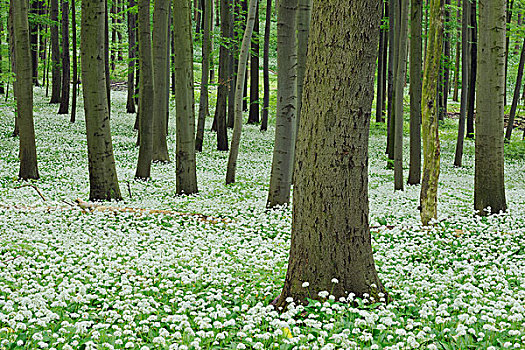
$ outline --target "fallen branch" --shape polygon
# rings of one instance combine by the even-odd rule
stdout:
[[[26,184],[22,185],[19,186],[13,188],[15,189],[18,189],[26,187],[30,187],[34,189],[42,199],[45,203],[47,201],[46,199],[41,192],[35,185],[31,184]]]

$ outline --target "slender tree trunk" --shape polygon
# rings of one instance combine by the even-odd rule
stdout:
[[[146,179],[150,178],[151,164],[153,152],[153,106],[152,102],[155,98],[154,89],[153,62],[151,34],[150,13],[150,0],[138,0],[138,34],[139,56],[139,62],[141,74],[140,82],[139,95],[139,153],[137,167],[135,177],[141,179]]]
[[[310,27],[312,6],[312,0],[298,0],[297,17],[297,97],[296,104],[297,102],[296,119],[296,129],[297,131],[300,121],[300,117],[302,101],[302,95],[304,84],[306,65],[306,61],[308,49],[308,40]]]
[[[469,87],[467,110],[467,127],[466,134],[467,138],[474,138],[474,125],[475,103],[476,87],[477,65],[477,21],[476,2],[475,0],[471,2],[470,18],[471,31],[470,60],[470,70],[468,75],[469,81]]]
[[[171,75],[171,92],[173,96],[175,95],[176,85],[175,80],[176,82],[175,72],[175,68],[174,70],[175,64],[175,50],[174,33],[173,16],[171,16],[170,19],[170,23],[171,23],[170,27],[171,33],[170,37],[171,43],[171,71],[170,69]]]
[[[117,14],[117,24],[118,28],[117,33],[117,58],[119,62],[123,61],[122,39],[122,25],[123,21],[122,17],[122,13],[121,11],[123,10],[124,6],[123,0],[117,0],[117,6],[116,10]]]
[[[441,121],[447,116],[448,110],[448,96],[450,81],[450,58],[451,54],[450,43],[451,39],[448,31],[444,31],[444,44],[443,69],[443,81],[442,100]],[[445,0],[445,17],[444,15],[445,24],[444,26],[451,22],[450,13],[448,7],[450,4],[450,0]]]
[[[378,302],[385,291],[378,277],[373,260],[368,218],[368,136],[372,102],[380,18],[380,1],[358,0],[351,1],[341,0],[332,1],[314,0],[302,111],[297,147],[297,168],[294,195],[292,238],[287,275],[281,295],[275,303],[277,307],[284,307],[289,296],[297,303],[306,303],[308,298],[320,299],[319,291],[328,291],[338,299],[352,293],[361,298],[366,293]],[[310,286],[304,288],[304,282],[308,282]]]
[[[462,37],[462,32],[461,27],[462,29],[461,12],[461,6],[462,0],[457,0],[457,10],[456,15],[457,21],[456,40],[455,61],[454,88],[453,97],[453,101],[458,102],[459,100],[459,78],[460,64],[460,60],[462,56],[461,51],[461,40],[458,38]],[[468,0],[464,0],[465,3]]]
[[[257,6],[257,0],[250,0],[247,23],[240,49],[239,62],[237,73],[235,96],[235,112],[234,127],[231,144],[226,176],[226,184],[230,184],[235,182],[235,175],[242,128],[242,106],[244,83],[246,71],[246,67],[250,44],[254,26]]]
[[[411,12],[410,55],[410,111],[410,162],[409,175],[407,183],[410,185],[419,184],[421,180],[421,110],[422,88],[422,15],[422,0],[411,0]]]
[[[176,96],[176,193],[189,195],[198,192],[196,173],[195,140],[195,126],[193,80],[193,56],[191,14],[189,4],[186,0],[174,0],[173,14],[175,50]]]
[[[70,63],[69,40],[69,0],[62,0],[62,7],[61,5],[62,13],[62,94],[58,114],[68,114],[69,107],[70,91]]]
[[[13,11],[14,43],[15,53],[14,60],[16,63],[16,88],[15,93],[20,140],[19,145],[19,155],[20,161],[19,178],[25,180],[39,178],[37,163],[37,158],[33,114],[33,99],[32,68],[29,25],[28,18],[28,10],[26,1],[12,1]]]
[[[437,86],[442,49],[443,23],[443,0],[430,0],[429,32],[429,36],[424,68],[423,86],[422,93],[422,134],[424,161],[423,166],[423,172],[420,197],[420,202],[421,218],[423,225],[428,225],[432,219],[437,219],[437,194],[440,166],[440,149],[438,128],[437,91]]]
[[[220,48],[219,57],[218,88],[215,115],[217,135],[217,150],[222,151],[228,151],[228,140],[226,124],[227,118],[227,104],[229,84],[229,57],[228,48],[226,41],[230,34],[230,30],[231,22],[229,2],[228,0],[221,0],[220,4],[221,32],[222,40]]]
[[[90,185],[90,200],[109,200],[113,199],[120,200],[121,196],[116,171],[112,145],[106,88],[105,62],[102,58],[105,50],[104,43],[105,17],[106,11],[105,0],[82,0],[81,41],[81,56],[82,78],[87,137]]]
[[[275,139],[267,207],[272,208],[289,203],[292,178],[296,136],[297,100],[297,65],[296,18],[298,0],[279,0],[277,6],[278,13],[277,32],[277,62],[278,70],[277,109]]]
[[[62,78],[61,74],[60,51],[59,43],[58,18],[58,13],[59,9],[58,4],[58,0],[50,0],[50,22],[51,20],[50,29],[51,53],[52,79],[52,87],[50,103],[61,103],[61,94],[62,90],[61,88]]]
[[[72,29],[72,34],[73,56],[73,83],[72,98],[72,102],[70,122],[73,123],[76,121],[76,111],[77,97],[78,77],[78,73],[77,50],[77,39],[76,16],[76,0],[71,0]]]
[[[39,86],[38,77],[38,43],[39,25],[37,21],[37,17],[39,13],[39,0],[28,1],[30,7],[29,12],[32,17],[29,22],[30,38],[30,46],[32,66],[32,78],[34,86]]]
[[[266,10],[265,25],[264,39],[263,56],[263,105],[261,121],[261,131],[266,131],[268,124],[269,102],[270,97],[269,74],[269,45],[271,25],[272,0],[267,0]]]
[[[466,119],[468,104],[468,94],[469,90],[468,87],[470,68],[470,55],[469,32],[468,26],[470,15],[470,5],[468,0],[463,0],[462,9],[462,61],[461,70],[462,68],[461,79],[461,96],[460,113],[458,125],[458,133],[455,153],[454,166],[458,167],[462,167],[462,161]]]
[[[169,162],[169,158],[167,142],[167,121],[169,94],[169,28],[169,16],[170,0],[155,0],[155,4],[153,16],[153,30],[152,34],[153,52],[153,76],[154,86],[153,115],[153,138],[152,161]]]
[[[510,42],[510,33],[506,33],[505,50],[505,61],[504,92],[504,100],[505,106],[507,103],[507,88],[508,66],[508,62]],[[507,27],[510,27],[512,20],[512,16],[513,6],[514,0],[507,0],[506,3],[506,23]]]
[[[504,178],[504,141],[502,136],[504,128],[504,111],[505,103],[504,99],[505,59],[505,34],[506,30],[505,11],[505,0],[479,0],[480,7],[479,16],[480,26],[478,65],[479,71],[484,73],[479,75],[476,87],[478,95],[476,103],[477,114],[476,125],[475,152],[474,201],[474,209],[478,211],[478,215],[487,215],[493,213],[498,213],[506,211],[506,204]]]
[[[5,92],[4,82],[3,73],[3,50],[0,49],[0,94],[4,94]],[[4,32],[4,18],[3,13],[0,13],[0,48],[4,47],[3,46],[3,41],[2,43]]]
[[[257,1],[257,11],[255,19],[254,29],[254,33],[251,44],[250,67],[250,104],[248,122],[250,124],[255,124],[259,123],[259,11],[258,0]]]
[[[387,146],[386,151],[389,161],[389,166],[394,158],[394,103],[395,96],[394,95],[394,89],[395,71],[397,67],[396,55],[397,45],[397,34],[396,19],[399,23],[398,9],[399,5],[399,0],[390,0],[389,9],[389,38],[390,44],[388,56],[389,63],[388,64],[388,98],[387,121]]]
[[[132,10],[135,6],[135,0],[129,0],[128,11],[127,15],[128,23],[128,64],[127,87],[127,102],[126,107],[127,113],[136,113],[135,96],[135,87],[134,83],[135,79],[136,55],[136,13]]]
[[[111,31],[111,35],[110,56],[111,56],[110,61],[110,66],[111,71],[114,71],[116,67],[116,50],[117,32],[116,27],[117,29],[116,12],[117,14],[116,4],[116,0],[114,0],[112,5],[111,8],[111,24],[112,22]]]
[[[378,55],[377,80],[376,106],[376,117],[375,121],[378,123],[383,122],[383,106],[385,101],[383,99],[384,94],[383,89],[385,77],[384,65],[383,61],[384,57],[384,53],[383,53],[386,49],[386,30],[383,25],[381,27],[379,40]],[[385,16],[384,13],[386,3],[381,2],[382,10],[382,22]]]
[[[513,99],[509,115],[508,123],[505,135],[506,140],[510,141],[514,125],[514,123],[517,107],[519,100],[521,87],[522,83],[523,73],[525,62],[525,38],[522,46],[519,63],[515,88],[514,92]]]
[[[108,107],[108,112],[111,117],[111,84],[110,73],[109,50],[109,19],[108,0],[105,0],[105,24],[104,31],[105,29],[104,42],[105,47],[104,54],[105,65],[106,85],[106,91]]]
[[[208,96],[208,87],[210,63],[210,58],[212,49],[211,44],[211,37],[210,33],[211,29],[213,8],[212,9],[213,0],[205,0],[203,8],[204,14],[203,45],[202,50],[202,67],[201,82],[199,106],[199,112],[197,130],[195,145],[195,151],[202,152],[206,115],[207,117],[209,99]]]
[[[230,36],[229,65],[230,71],[229,84],[228,105],[227,128],[234,128],[235,110],[235,97],[236,81],[237,77],[236,74],[236,70],[238,66],[238,37],[237,33],[238,27],[238,23],[240,20],[239,15],[239,11],[237,2],[241,0],[232,0],[231,3],[233,7],[230,13],[230,18],[231,23],[230,32]]]

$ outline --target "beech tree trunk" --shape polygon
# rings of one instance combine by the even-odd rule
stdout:
[[[140,75],[139,102],[139,154],[135,178],[146,179],[150,178],[151,165],[153,153],[153,102],[155,98],[154,89],[153,62],[151,34],[150,13],[150,0],[138,0],[138,35]]]
[[[437,88],[442,49],[443,23],[443,4],[442,0],[430,0],[428,39],[427,49],[425,59],[422,95],[422,134],[424,161],[423,166],[423,172],[420,197],[420,202],[421,218],[423,225],[428,225],[432,219],[437,219],[437,194],[440,166],[440,149],[438,127],[438,123],[439,115],[437,99]]]
[[[58,0],[50,0],[50,36],[51,48],[52,86],[50,102],[52,104],[61,102],[61,85],[62,81],[61,70],[59,41],[58,20],[58,13],[59,9],[58,4]]]
[[[522,83],[523,73],[525,62],[525,38],[521,50],[520,58],[517,75],[516,83],[514,92],[513,99],[509,115],[508,123],[505,134],[505,140],[510,141],[514,125],[514,123],[517,107],[519,100],[521,87]]]
[[[470,15],[470,5],[468,0],[463,0],[462,9],[462,39],[461,43],[462,47],[461,50],[462,62],[461,67],[462,71],[461,76],[461,92],[460,113],[458,125],[458,132],[454,162],[454,166],[458,167],[462,167],[462,161],[465,132],[466,119],[468,103],[468,94],[469,90],[468,88],[470,68],[470,55],[469,32],[468,26]]]
[[[152,34],[153,52],[153,74],[154,88],[153,113],[153,140],[152,161],[169,162],[169,158],[167,142],[167,131],[169,91],[169,32],[169,11],[171,0],[155,0],[155,4],[153,16],[153,30]]]
[[[298,0],[297,17],[297,91],[296,125],[296,129],[297,131],[300,121],[300,117],[302,101],[302,95],[304,84],[306,66],[306,62],[308,50],[308,40],[311,20],[312,0]]]
[[[37,159],[33,114],[33,83],[29,27],[27,1],[12,1],[14,38],[14,60],[16,63],[16,68],[15,72],[16,82],[15,96],[17,111],[17,118],[19,129],[19,157],[20,161],[19,178],[25,180],[39,178]]]
[[[291,247],[287,275],[281,295],[275,303],[277,307],[283,307],[288,303],[286,299],[291,296],[296,303],[305,303],[307,298],[322,299],[317,292],[328,291],[338,299],[352,293],[361,298],[366,293],[378,301],[387,295],[377,275],[373,258],[368,220],[368,137],[372,102],[374,94],[374,83],[380,16],[380,1],[371,0],[337,1],[314,0],[313,7],[302,113],[297,145],[297,169],[295,182]],[[309,287],[303,287],[304,282],[309,282]]]
[[[506,22],[505,13],[505,0],[479,0],[479,24],[480,32],[479,41],[478,70],[484,74],[479,74],[476,87],[478,96],[476,103],[477,116],[476,123],[475,154],[474,199],[474,207],[481,216],[506,211],[506,204],[504,178],[504,141],[503,137],[504,123],[504,115],[505,43]]]
[[[470,56],[470,68],[468,76],[468,84],[469,93],[468,91],[467,111],[466,138],[474,138],[474,119],[475,109],[476,89],[477,67],[477,21],[476,2],[475,0],[471,2],[470,17]]]
[[[235,92],[235,110],[234,127],[231,144],[226,176],[226,183],[227,185],[235,182],[235,175],[241,137],[243,120],[242,121],[244,84],[246,72],[246,67],[255,19],[258,0],[250,0],[248,12],[248,16],[244,34],[240,50]]]
[[[40,0],[34,0],[29,2],[30,7],[29,11],[32,16],[31,20],[29,21],[30,39],[30,46],[32,66],[32,76],[34,86],[39,86],[38,75],[38,47],[39,25],[37,19],[39,12]]]
[[[58,114],[68,114],[69,107],[70,91],[70,63],[69,40],[69,0],[63,0],[62,3],[62,71],[62,94]]]
[[[292,180],[297,125],[296,121],[297,115],[297,55],[296,30],[296,16],[298,4],[298,0],[279,0],[277,6],[278,13],[277,32],[277,64],[278,68],[277,109],[275,132],[275,139],[267,207],[272,208],[284,205],[289,203]]]
[[[77,39],[76,16],[76,0],[71,0],[71,5],[72,27],[73,63],[73,78],[72,101],[70,122],[73,123],[76,121],[77,90],[78,84],[78,77],[77,46]]]
[[[461,10],[461,4],[462,0],[457,0],[457,10],[456,15],[457,23],[456,38],[455,61],[454,78],[454,82],[453,101],[458,102],[459,100],[459,83],[460,61],[462,56],[461,49],[462,42],[460,39],[462,31]]]
[[[131,9],[135,7],[135,0],[129,0],[128,10],[127,14],[128,26],[128,63],[127,86],[127,102],[126,107],[127,113],[136,113],[135,94],[135,83],[134,85],[135,78],[136,56],[136,13]]]
[[[269,74],[269,45],[271,25],[272,0],[267,0],[266,10],[265,25],[264,39],[263,56],[263,104],[261,120],[261,131],[266,131],[268,124],[269,102],[270,97]]]
[[[259,123],[259,54],[259,11],[258,0],[257,2],[257,8],[254,27],[254,33],[251,44],[250,67],[250,101],[248,123],[251,124],[255,124]]]
[[[121,199],[116,170],[111,138],[110,123],[106,90],[106,80],[104,54],[105,49],[104,45],[105,17],[105,0],[82,0],[81,41],[81,63],[85,116],[86,122],[90,187],[90,201]]]
[[[383,122],[383,109],[385,102],[383,98],[384,94],[383,89],[384,85],[384,81],[386,76],[384,69],[384,53],[387,48],[386,42],[387,32],[383,25],[381,25],[380,35],[379,39],[378,56],[377,79],[376,107],[376,116],[375,121],[378,123]],[[388,6],[382,1],[382,21],[385,19],[385,6]]]
[[[193,76],[193,53],[191,15],[190,4],[185,0],[174,0],[173,13],[174,31],[175,53],[176,92],[175,96],[176,102],[176,193],[189,195],[198,192],[196,173],[195,142],[195,126],[194,103]]]

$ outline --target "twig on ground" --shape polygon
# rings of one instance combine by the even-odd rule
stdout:
[[[39,189],[39,188],[32,184],[25,184],[23,185],[19,185],[21,186],[14,187],[14,189],[18,189],[26,187],[32,187],[38,194],[42,199],[45,202],[47,202],[46,198],[43,195]]]

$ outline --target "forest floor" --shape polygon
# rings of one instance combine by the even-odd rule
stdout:
[[[31,187],[18,188],[18,140],[11,137],[13,116],[11,104],[0,104],[0,349],[165,349],[409,349],[487,349],[506,348],[525,349],[525,152],[520,131],[506,150],[506,189],[509,212],[489,217],[474,216],[473,208],[474,141],[466,141],[463,168],[452,167],[457,120],[447,118],[441,126],[442,161],[439,188],[439,221],[433,228],[422,228],[419,223],[419,186],[407,186],[403,192],[393,190],[393,172],[387,169],[384,152],[386,128],[383,124],[372,124],[370,144],[370,216],[375,260],[382,280],[394,300],[387,306],[363,301],[349,304],[328,299],[323,303],[315,302],[305,308],[293,304],[283,315],[268,305],[279,293],[285,276],[290,240],[291,208],[266,211],[265,206],[271,165],[274,128],[263,134],[257,126],[244,126],[235,185],[224,186],[227,153],[215,151],[215,135],[206,130],[204,152],[197,156],[199,195],[175,196],[175,163],[153,165],[151,181],[134,181],[137,154],[134,115],[124,113],[126,91],[112,91],[112,132],[118,174],[124,201],[105,205],[124,209],[87,212],[72,204],[76,198],[87,200],[89,192],[82,100],[78,108],[77,124],[70,124],[68,116],[55,115],[57,106],[49,106],[41,89],[36,89],[35,118],[40,180],[34,182],[46,201]],[[169,134],[170,155],[174,156],[174,119],[172,115]],[[128,208],[167,210],[163,213],[133,212]],[[216,219],[179,215],[175,212],[204,214]],[[406,146],[405,167],[409,160]]]

